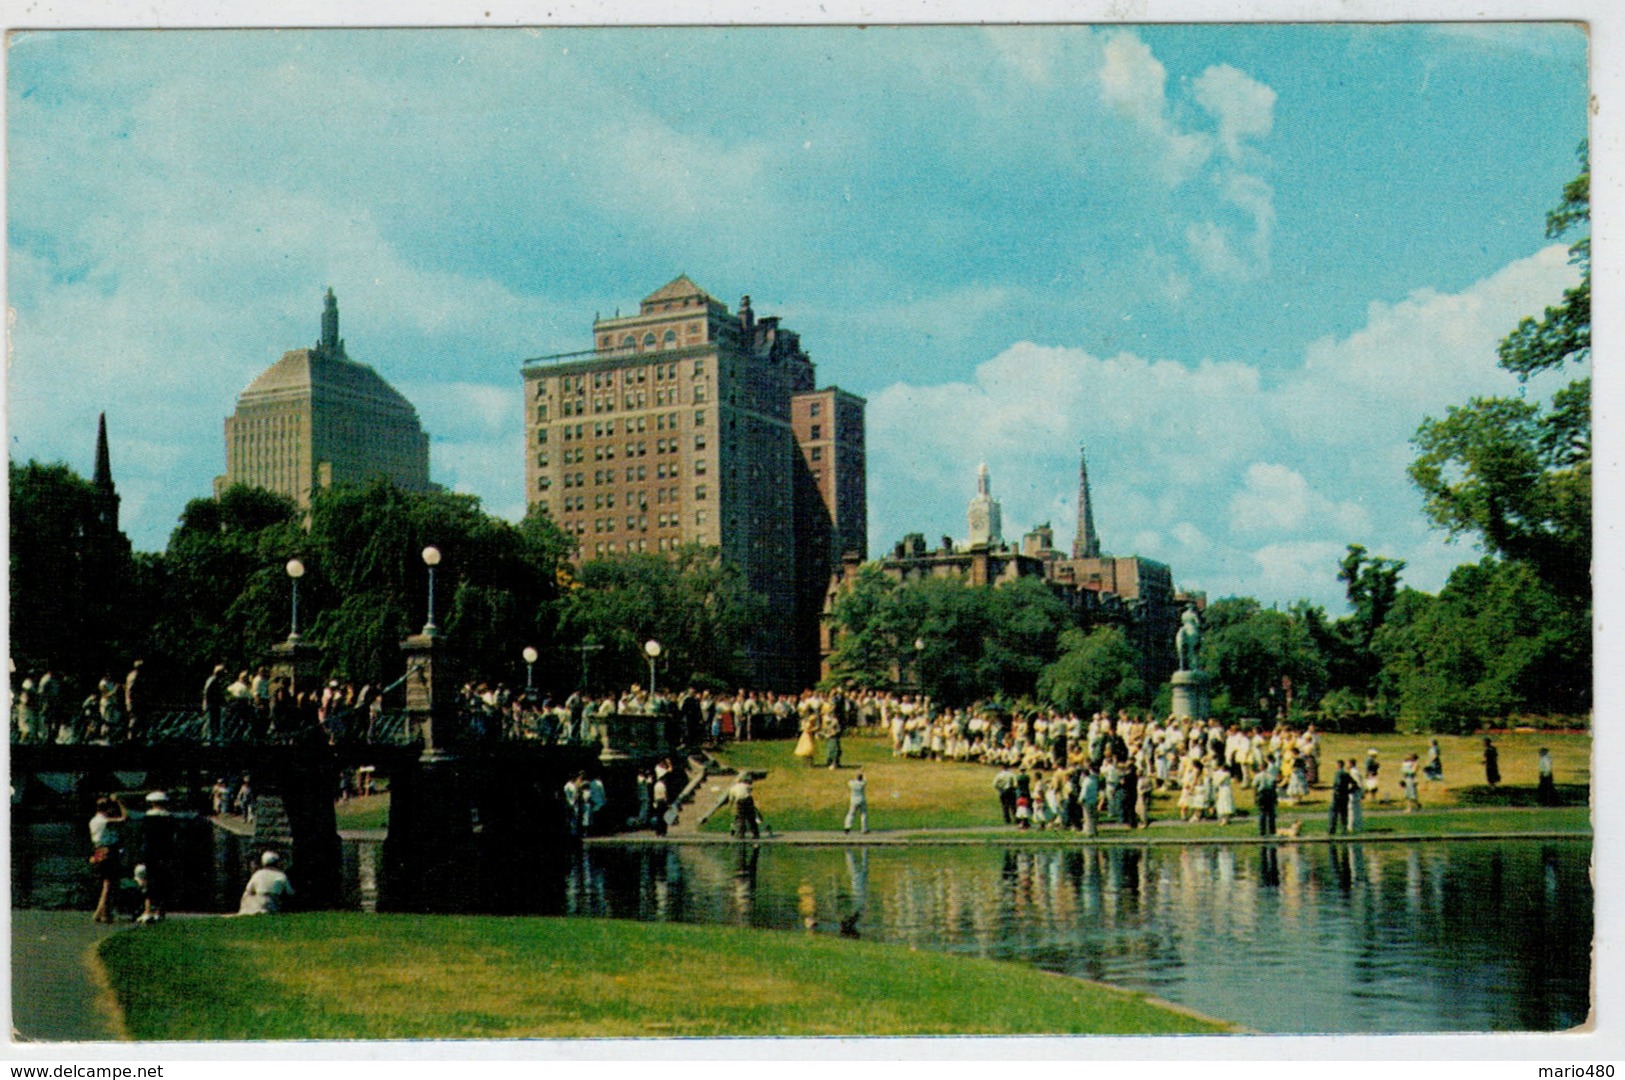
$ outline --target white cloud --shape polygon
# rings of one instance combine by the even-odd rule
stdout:
[[[1368,518],[1360,505],[1350,502],[1335,502],[1312,490],[1307,480],[1297,471],[1287,466],[1256,461],[1246,469],[1246,486],[1232,496],[1229,507],[1230,525],[1236,533],[1294,533],[1304,529],[1329,525],[1342,535],[1359,535],[1369,528]]]
[[[1170,117],[1166,94],[1166,69],[1154,56],[1150,47],[1132,33],[1118,32],[1109,36],[1104,47],[1104,59],[1099,75],[1101,101],[1132,121],[1149,142],[1154,153],[1161,163],[1164,183],[1174,186],[1190,178],[1208,161],[1213,151],[1212,139],[1202,133],[1183,131]]]
[[[1229,158],[1237,159],[1242,156],[1244,139],[1265,137],[1272,131],[1276,92],[1227,63],[1206,68],[1193,84],[1196,101],[1218,122],[1219,140]]]
[[[1106,549],[1169,561],[1182,583],[1284,602],[1306,596],[1337,609],[1343,593],[1335,578],[1337,560],[1350,542],[1408,562],[1407,581],[1436,590],[1451,566],[1474,555],[1426,529],[1405,470],[1415,453],[1408,443],[1426,412],[1516,384],[1495,366],[1495,343],[1526,311],[1537,310],[1575,279],[1556,245],[1452,294],[1425,290],[1397,303],[1371,304],[1366,325],[1345,337],[1320,339],[1307,349],[1301,366],[1269,381],[1254,365],[1229,360],[1184,364],[1126,353],[1100,358],[1084,350],[1017,343],[980,365],[970,380],[920,385],[897,383],[869,397],[871,535],[877,549],[909,531],[959,534],[979,459],[989,462],[1010,537],[1049,517],[1066,549],[1079,443],[1087,444],[1096,522]]]

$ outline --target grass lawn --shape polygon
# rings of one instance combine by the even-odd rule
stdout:
[[[383,793],[362,797],[353,798],[334,804],[338,830],[386,830],[388,822],[389,794]]]
[[[1445,778],[1443,783],[1419,785],[1423,812],[1412,815],[1382,813],[1399,807],[1399,765],[1409,751],[1424,759],[1429,737],[1406,735],[1328,736],[1323,739],[1322,784],[1300,808],[1281,807],[1282,823],[1305,816],[1304,835],[1325,831],[1326,784],[1336,758],[1364,760],[1368,748],[1377,747],[1383,770],[1379,802],[1366,802],[1368,832],[1387,830],[1403,834],[1434,834],[1465,829],[1477,832],[1588,829],[1587,801],[1590,778],[1590,736],[1546,733],[1495,736],[1504,783],[1492,793],[1483,782],[1480,737],[1439,736]],[[736,768],[766,771],[767,777],[755,786],[762,814],[777,832],[841,830],[847,804],[847,782],[861,764],[867,780],[872,829],[896,832],[929,829],[963,830],[1003,825],[988,766],[892,757],[888,739],[858,734],[843,739],[843,769],[812,768],[793,757],[791,740],[730,743],[718,757]],[[1537,750],[1544,745],[1552,751],[1560,793],[1571,806],[1550,810],[1517,810],[1534,804]],[[1214,825],[1170,826],[1157,835],[1223,836],[1256,827],[1244,819],[1225,828]],[[1165,822],[1177,816],[1177,795],[1162,791],[1153,800],[1153,816]],[[700,811],[708,810],[727,781],[715,777],[695,798]],[[724,810],[704,826],[706,832],[726,832],[731,816]],[[1252,810],[1252,794],[1237,784],[1237,809]]]
[[[1230,1030],[1131,994],[1009,963],[912,951],[903,947],[787,932],[581,919],[304,914],[272,917],[179,920],[106,938],[99,951],[132,1038],[145,1040],[410,1039],[1010,1034],[1212,1034]]]

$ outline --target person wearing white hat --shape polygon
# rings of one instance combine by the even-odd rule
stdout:
[[[294,890],[286,874],[280,869],[280,857],[277,852],[268,850],[261,855],[261,868],[253,873],[246,885],[240,901],[238,915],[274,914],[280,912],[285,901],[293,895]]]
[[[168,795],[164,790],[154,790],[146,796],[146,813],[141,823],[140,836],[141,863],[144,873],[138,875],[145,895],[143,914],[137,920],[143,923],[161,922],[169,896],[176,848],[176,821],[168,810]]]

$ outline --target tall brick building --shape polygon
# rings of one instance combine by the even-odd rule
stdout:
[[[234,415],[225,419],[226,473],[215,480],[216,495],[235,483],[264,488],[292,498],[301,507],[308,506],[313,490],[345,482],[363,483],[381,475],[405,490],[429,491],[429,440],[412,405],[370,367],[349,359],[339,332],[338,304],[331,288],[326,293],[319,340],[313,347],[291,350],[252,381],[239,397]]]
[[[594,319],[592,349],[527,361],[525,370],[527,503],[540,504],[577,543],[580,558],[672,550],[691,542],[718,547],[783,621],[748,645],[750,666],[761,686],[798,687],[817,677],[817,619],[827,582],[846,550],[867,550],[863,399],[834,387],[817,389],[814,368],[797,335],[774,317],[757,318],[745,296],[736,315],[683,275],[645,298],[634,315]]]

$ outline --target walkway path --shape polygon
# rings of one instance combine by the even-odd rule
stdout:
[[[12,909],[11,1021],[13,1038],[20,1042],[65,1042],[112,1041],[120,1038],[110,1002],[103,999],[104,990],[94,975],[91,963],[92,949],[104,937],[130,927],[131,923],[95,924],[86,911]]]

